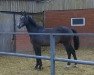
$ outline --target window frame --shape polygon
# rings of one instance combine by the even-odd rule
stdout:
[[[85,26],[85,18],[71,18],[71,26]],[[73,19],[83,19],[83,24],[73,24]]]

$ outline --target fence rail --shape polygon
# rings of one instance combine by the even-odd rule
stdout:
[[[73,35],[86,36],[94,36],[94,33],[33,33],[21,32],[0,32],[0,34],[13,34],[17,35],[15,34],[20,35],[28,34],[33,35],[50,35],[48,36],[53,35]]]
[[[94,65],[94,61],[90,61],[78,60],[71,59],[59,58],[55,57],[55,40],[54,36],[57,35],[55,36],[60,35],[73,35],[86,36],[94,36],[94,33],[79,33],[75,34],[63,33],[33,33],[19,32],[0,32],[0,34],[9,34],[14,35],[12,34],[19,35],[27,34],[32,35],[49,35],[50,39],[50,52],[51,56],[50,57],[46,56],[38,56],[26,54],[16,53],[2,52],[0,52],[0,55],[15,56],[21,57],[32,58],[39,58],[47,60],[50,60],[51,62],[51,75],[55,75],[55,61],[68,62],[81,64],[90,65]]]
[[[0,52],[0,55],[9,56],[15,56],[19,57],[32,58],[40,58],[46,60],[50,60],[52,59],[48,56],[39,56],[27,54],[16,53],[4,52]],[[94,65],[94,61],[90,61],[78,60],[71,59],[61,58],[55,57],[57,58],[54,58],[55,61],[68,62],[81,64],[92,65]]]

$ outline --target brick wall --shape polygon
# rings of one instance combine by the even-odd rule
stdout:
[[[28,53],[30,53],[31,54],[33,50],[33,47],[31,43],[29,35],[25,35],[27,34],[23,35],[16,35],[16,48],[17,52]]]
[[[94,33],[94,9],[81,9],[77,10],[58,10],[60,11],[56,10],[53,10],[49,11],[51,10],[45,11],[45,17],[44,18],[45,22],[44,20],[45,27],[50,28],[50,27],[63,26],[68,26],[69,28],[73,28],[77,30],[77,32],[81,33],[79,32],[84,33]],[[94,45],[94,40],[93,42],[94,38],[94,37],[90,36],[86,36],[84,37],[80,36],[80,47],[93,47]],[[85,18],[85,26],[71,26],[71,18]]]
[[[71,27],[69,28],[74,28],[75,29],[79,32],[94,32],[94,9],[81,9],[77,10],[58,10],[60,11],[56,10],[50,10],[52,11],[48,10],[50,11],[45,11],[45,18],[44,16],[45,20],[44,22],[45,26],[46,27],[53,27],[61,25]],[[71,26],[71,18],[83,18],[84,16],[85,20],[85,26]]]

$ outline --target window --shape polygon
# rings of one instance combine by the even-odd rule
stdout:
[[[85,26],[85,18],[71,18],[71,26]]]

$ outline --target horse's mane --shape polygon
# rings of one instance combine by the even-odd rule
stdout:
[[[39,25],[29,16],[28,15],[28,19],[30,23],[34,26],[38,28],[42,28],[44,27]]]
[[[28,15],[28,19],[29,21],[32,25],[37,27],[38,26],[34,20],[29,16]]]

